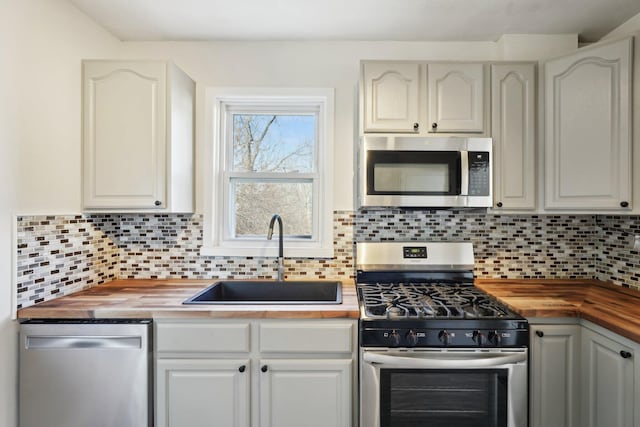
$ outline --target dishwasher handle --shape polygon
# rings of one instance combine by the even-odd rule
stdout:
[[[28,349],[140,349],[143,345],[143,336],[95,336],[65,335],[57,336],[49,335],[45,336],[29,335],[25,337],[25,348]]]
[[[364,361],[369,363],[390,366],[400,368],[423,368],[427,369],[436,368],[465,368],[470,369],[497,366],[526,362],[527,356],[526,352],[511,353],[507,355],[501,354],[497,356],[493,353],[484,354],[474,353],[456,353],[456,355],[450,358],[446,358],[439,357],[435,358],[423,357],[410,357],[369,352],[364,352],[362,357]]]

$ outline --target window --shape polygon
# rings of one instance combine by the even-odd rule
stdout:
[[[270,242],[266,238],[270,218],[277,213],[283,218],[286,256],[333,257],[332,173],[331,166],[333,127],[333,89],[214,89],[207,91],[207,116],[210,121],[208,138],[210,151],[204,170],[212,170],[206,191],[209,198],[205,207],[204,240],[201,254],[206,255],[249,256],[271,256],[276,254],[270,248],[277,246],[277,238]]]

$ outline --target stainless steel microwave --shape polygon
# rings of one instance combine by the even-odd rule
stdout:
[[[442,137],[435,138],[427,137],[365,136],[360,141],[358,165],[358,190],[360,207],[438,207],[442,208],[459,207],[492,207],[492,138]]]

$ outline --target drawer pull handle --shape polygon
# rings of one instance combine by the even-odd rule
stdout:
[[[544,332],[539,330],[538,330],[535,332],[538,337],[542,337],[544,336]]]
[[[623,358],[628,359],[632,357],[632,354],[630,352],[626,351],[622,350],[624,351],[620,351],[620,356]]]

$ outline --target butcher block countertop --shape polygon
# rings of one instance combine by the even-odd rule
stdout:
[[[496,298],[524,317],[533,318],[542,318],[575,317],[588,320],[634,341],[640,343],[640,292],[596,280],[542,280],[476,279],[475,285]]]
[[[168,279],[140,280],[120,279],[17,311],[19,319],[80,319],[109,318],[136,319],[159,318],[351,318],[358,319],[359,311],[354,282],[350,280],[342,280],[342,304],[303,304],[281,305],[272,304],[230,305],[182,305],[183,301],[218,280],[217,279],[199,280]]]

